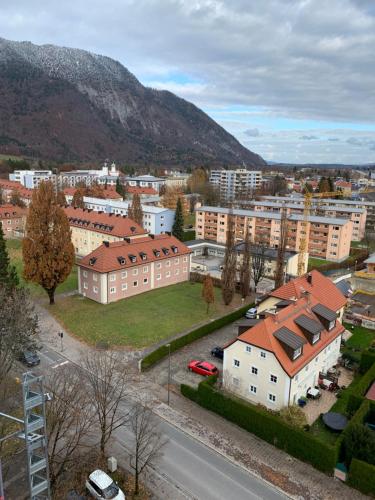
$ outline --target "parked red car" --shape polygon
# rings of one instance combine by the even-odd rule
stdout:
[[[188,365],[188,370],[192,371],[201,375],[207,376],[214,375],[218,375],[218,370],[216,366],[208,362],[203,361],[193,360]]]

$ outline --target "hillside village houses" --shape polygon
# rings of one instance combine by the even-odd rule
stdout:
[[[112,242],[105,241],[97,248],[78,262],[78,274],[79,292],[86,297],[103,304],[109,303],[154,289],[190,280],[190,250],[181,242],[172,236],[164,234],[155,236],[151,235],[137,237],[132,239],[128,238],[122,241]]]
[[[324,373],[336,363],[340,354],[341,337],[345,329],[341,323],[346,302],[346,298],[330,280],[315,270],[310,273],[291,281],[271,293],[258,307],[259,319],[254,326],[242,333],[224,348],[223,375],[223,384],[226,389],[254,403],[263,405],[274,410],[297,403],[299,398],[306,397],[308,390],[315,387],[318,383],[320,373]]]
[[[71,207],[65,207],[64,212],[68,218],[72,234],[71,238],[77,256],[85,256],[91,252],[105,241],[113,242],[123,240],[127,237],[131,241],[144,236],[147,232],[134,221],[124,216],[117,214],[100,213],[90,210]]]
[[[196,206],[196,239],[210,240],[225,244],[226,240],[229,216],[232,216],[234,220],[236,241],[244,241],[246,230],[250,230],[250,238],[253,242],[261,239],[266,246],[277,248],[279,243],[280,235],[281,213],[279,212],[232,209],[206,206]],[[351,220],[327,217],[309,216],[308,221],[307,248],[309,255],[338,262],[345,260],[349,256],[353,222]],[[287,250],[299,251],[301,238],[305,231],[303,214],[289,214],[288,219],[288,227]]]
[[[15,238],[22,237],[24,234],[25,226],[26,222],[27,210],[10,204],[0,205],[0,220],[5,238]]]
[[[27,207],[31,202],[33,190],[32,189],[23,187],[19,182],[15,181],[0,179],[0,187],[4,201],[5,200],[8,204],[14,191],[18,192],[20,198],[24,203]]]

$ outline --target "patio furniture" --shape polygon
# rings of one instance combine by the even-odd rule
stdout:
[[[298,406],[302,408],[306,405],[307,401],[304,399],[300,398],[299,400],[298,398]]]
[[[336,432],[340,432],[345,429],[346,425],[347,427],[348,420],[345,416],[339,413],[333,412],[328,412],[323,415],[322,419],[327,428],[331,430]]]
[[[309,388],[307,392],[307,397],[313,399],[319,399],[321,397],[321,393],[318,389],[314,388]]]

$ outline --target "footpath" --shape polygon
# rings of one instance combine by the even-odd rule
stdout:
[[[262,440],[220,417],[200,407],[180,395],[178,386],[170,386],[171,394],[170,406],[166,405],[167,397],[167,388],[151,382],[145,373],[139,376],[139,395],[152,402],[155,414],[225,457],[233,463],[245,469],[277,487],[291,498],[311,500],[351,500],[355,498],[359,500],[369,498],[339,481],[318,471],[311,466],[292,457]],[[79,364],[82,355],[94,350],[67,333],[49,312],[39,304],[35,305],[40,320],[41,340],[45,346],[58,352],[71,362]],[[169,478],[156,477],[158,472],[154,469],[149,478],[152,482],[156,497],[166,500],[170,498],[187,498],[182,491],[170,497],[173,489]],[[134,368],[137,362],[138,353],[122,350],[124,362]],[[58,334],[64,332],[62,352]],[[114,451],[121,452],[121,447],[114,443]]]

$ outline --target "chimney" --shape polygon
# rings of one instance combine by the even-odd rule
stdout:
[[[133,234],[136,230],[137,229],[133,226],[131,226],[130,229]]]
[[[312,284],[312,275],[313,274],[309,273],[307,275],[307,282],[310,284]]]
[[[109,246],[109,241],[103,241],[103,245],[108,248]]]
[[[156,238],[155,237],[155,235],[153,234],[149,234],[149,237],[152,239]]]

